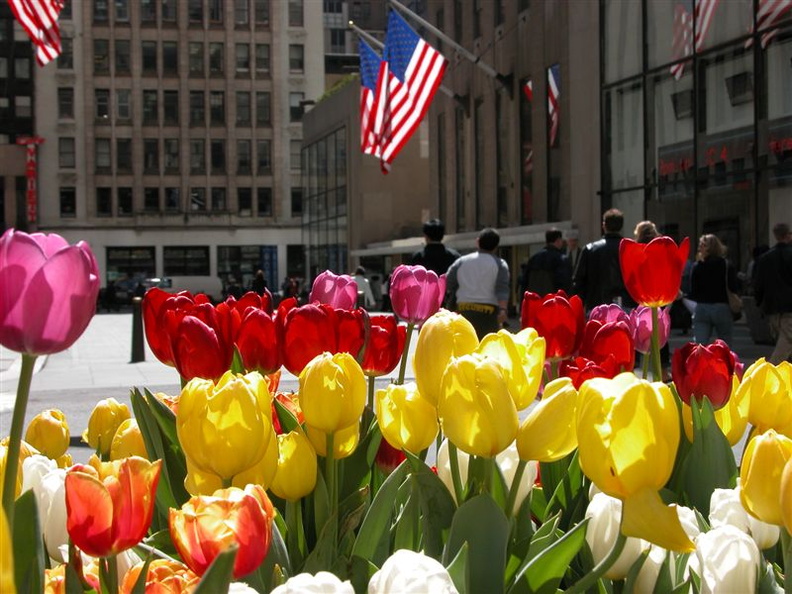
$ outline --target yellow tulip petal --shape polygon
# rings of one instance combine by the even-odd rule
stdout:
[[[766,433],[757,435],[750,440],[744,452],[740,470],[740,498],[744,508],[753,516],[770,524],[781,525],[783,522],[781,504],[781,481],[784,468],[792,457],[792,440],[770,429]]]
[[[683,529],[674,505],[666,505],[659,496],[658,492],[651,489],[644,489],[623,500],[622,531],[625,535],[644,539],[663,548],[678,552],[691,552],[695,550],[695,546]]]
[[[782,517],[786,530],[792,535],[792,459],[790,459],[785,466],[781,480],[781,498],[780,498]]]
[[[569,378],[560,378],[551,382],[546,386],[542,399],[528,414],[518,430],[517,445],[521,461],[535,460],[541,462],[551,462],[561,459],[577,447],[577,435],[575,429],[575,417],[578,394]]]
[[[333,446],[334,450],[333,455],[334,459],[341,459],[350,456],[355,450],[359,441],[360,434],[359,423],[356,423],[340,430],[335,433]],[[327,433],[306,424],[305,428],[306,434],[314,448],[317,455],[325,457],[327,454]]]

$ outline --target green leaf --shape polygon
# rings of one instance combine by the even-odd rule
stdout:
[[[532,538],[528,552],[525,556],[525,563],[531,560],[548,547],[560,537],[560,531],[558,527],[561,515],[557,514],[549,519],[537,529]]]
[[[75,569],[71,563],[65,565],[65,590],[66,594],[83,594],[85,590]]]
[[[289,433],[294,430],[299,426],[299,422],[292,412],[281,401],[274,397],[273,402],[277,416],[284,434]]]
[[[356,592],[366,592],[369,582],[378,569],[375,565],[366,560],[356,556],[352,556],[349,563],[349,567],[348,578]]]
[[[240,353],[237,347],[234,346],[233,352],[232,363],[231,361],[230,371],[236,374],[245,374],[246,370]]]
[[[325,480],[324,473],[317,471],[317,478],[316,485],[312,494],[314,505],[314,527],[318,539],[321,531],[326,524],[330,516],[330,506],[329,495]]]
[[[451,559],[455,557],[466,542],[470,546],[468,563],[470,580],[470,592],[486,592],[490,594],[498,594],[504,591],[504,574],[506,566],[510,525],[502,510],[489,495],[485,493],[474,497],[466,502],[457,510],[452,522],[444,555],[444,565],[448,565]]]
[[[548,517],[547,510],[548,501],[547,500],[547,493],[542,486],[537,486],[532,490],[532,494],[530,503],[532,515],[537,518],[543,521]]]
[[[395,524],[393,550],[407,549],[412,551],[416,551],[420,549],[419,508],[420,510],[419,496],[416,490],[411,476],[407,481],[413,483],[406,505],[401,510],[401,512]]]
[[[460,594],[466,594],[469,590],[468,561],[469,553],[469,547],[467,543],[464,543],[453,560],[446,568],[455,586]]]
[[[625,584],[623,594],[632,594],[635,590],[637,578],[648,557],[650,551],[649,547],[643,551],[633,563],[630,568],[625,579]],[[667,554],[665,558],[669,558]]]
[[[444,545],[443,534],[450,528],[456,508],[454,501],[446,486],[424,461],[409,452],[406,452],[407,459],[413,470],[409,480],[415,485],[419,503],[422,528],[422,541],[421,550],[427,555],[436,559],[441,559]]]
[[[145,594],[148,570],[150,565],[153,558],[151,554],[148,554],[145,559],[144,564],[133,587],[131,594]]]
[[[284,540],[277,524],[273,523],[271,535],[270,546],[267,556],[256,572],[261,575],[270,590],[281,583],[275,583],[276,576],[282,576],[284,569],[287,576],[292,574],[292,566]]]
[[[145,391],[145,399],[148,404],[152,414],[156,420],[163,433],[165,439],[170,446],[181,449],[176,426],[176,416],[170,408],[146,388]]]
[[[233,578],[233,569],[238,547],[233,546],[228,549],[217,556],[201,579],[193,594],[216,594],[219,592],[227,592],[230,584]]]
[[[760,571],[757,588],[757,594],[780,594],[784,592],[784,588],[778,584],[775,578],[775,574],[772,567],[769,563],[765,562],[760,568]],[[789,572],[792,568],[785,569]]]
[[[43,580],[45,564],[45,549],[41,532],[35,495],[32,490],[27,490],[16,499],[14,506],[14,515],[16,520],[13,525],[13,531],[14,579],[18,592],[33,593],[43,592]]]

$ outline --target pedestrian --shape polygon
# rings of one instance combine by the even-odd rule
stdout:
[[[251,290],[255,292],[260,296],[261,296],[266,292],[267,288],[267,284],[264,272],[261,268],[255,274],[254,278],[251,284]]]
[[[472,323],[480,340],[487,334],[498,331],[507,319],[507,311],[510,283],[510,275],[508,264],[496,254],[501,237],[494,228],[485,228],[479,234],[477,240],[477,251],[461,256],[449,268],[447,274],[447,289],[455,298],[457,311]]]
[[[581,254],[574,277],[573,292],[580,296],[588,311],[600,304],[616,303],[627,310],[634,308],[636,304],[630,296],[624,284],[619,261],[619,246],[622,239],[621,231],[624,223],[623,212],[613,207],[603,214],[602,224],[603,236],[597,241],[587,244]]]
[[[364,267],[358,266],[355,271],[354,278],[358,287],[358,296],[362,293],[363,299],[363,304],[358,304],[363,306],[367,309],[372,309],[376,303],[373,294],[369,280],[365,277],[366,272]]]
[[[563,290],[568,294],[571,290],[572,278],[572,268],[569,258],[562,252],[563,240],[563,233],[559,229],[551,228],[545,232],[545,246],[530,258],[524,268],[521,283],[521,296],[528,290],[541,296]]]
[[[579,233],[577,229],[571,229],[565,232],[566,250],[566,254],[570,264],[573,277],[576,270],[583,249],[579,245]]]
[[[739,289],[739,281],[734,268],[726,259],[726,248],[715,234],[705,234],[700,237],[695,263],[691,271],[691,290],[690,297],[696,304],[693,316],[693,325],[694,341],[705,345],[711,341],[713,333],[729,345],[732,343],[733,329],[733,315],[728,303],[727,288],[736,293]]]
[[[768,317],[768,321],[772,334],[777,337],[775,347],[769,359],[770,363],[776,365],[789,359],[792,354],[792,233],[787,223],[778,223],[772,228],[777,244],[760,257],[757,263],[754,289],[757,303]]]
[[[450,265],[460,257],[459,252],[444,245],[442,241],[445,234],[445,227],[443,222],[439,219],[435,218],[428,221],[423,224],[423,232],[425,241],[425,245],[422,249],[415,252],[411,258],[411,264],[424,266],[428,270],[432,270],[439,276],[446,273]]]

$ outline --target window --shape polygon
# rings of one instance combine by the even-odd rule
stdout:
[[[209,65],[210,75],[222,75],[224,71],[223,62],[223,43],[209,43]]]
[[[190,91],[189,103],[190,115],[190,125],[197,126],[205,126],[205,97],[203,91]]]
[[[257,73],[262,74],[269,73],[270,69],[270,44],[256,44],[255,49],[255,58],[256,62],[255,65]]]
[[[75,139],[72,137],[63,137],[59,139],[59,168],[68,168],[70,169],[75,167]]]
[[[329,40],[330,46],[330,53],[345,53],[346,31],[343,29],[339,29],[333,28],[329,30],[330,34],[330,38]]]
[[[251,97],[249,92],[244,91],[236,93],[236,126],[250,126],[251,120]]]
[[[211,170],[211,174],[224,174],[226,171],[225,140],[211,140],[210,149]]]
[[[179,139],[175,138],[166,138],[164,141],[164,163],[165,173],[173,174],[174,173],[179,173],[180,166],[179,165]]]
[[[301,167],[301,148],[302,140],[290,140],[290,167],[292,171],[300,171]]]
[[[143,144],[143,154],[144,174],[159,174],[159,143],[158,139],[144,139]]]
[[[109,119],[110,111],[110,95],[108,89],[95,89],[95,114],[97,119],[101,121],[106,121]]]
[[[74,187],[61,187],[59,192],[60,204],[60,214],[61,218],[74,218],[76,215],[76,191]]]
[[[93,7],[93,22],[106,22],[109,17],[109,13],[108,0],[94,0]]]
[[[289,44],[289,62],[290,72],[304,72],[304,47],[300,44]]]
[[[16,78],[21,79],[30,79],[31,74],[30,70],[31,62],[29,58],[23,57],[21,58],[15,58],[14,63],[14,74]]]
[[[190,174],[202,174],[206,172],[205,149],[205,141],[202,139],[192,139],[190,142]]]
[[[96,187],[96,215],[102,217],[107,217],[112,215],[112,189],[109,187]]]
[[[271,173],[271,141],[267,139],[268,140],[257,140],[257,174],[267,174]]]
[[[128,40],[117,39],[115,42],[115,74],[130,74],[131,58],[131,54],[130,56],[131,48],[130,41]]]
[[[301,104],[304,100],[304,93],[289,93],[290,117],[290,122],[298,122],[302,120],[303,112],[303,107]]]
[[[248,187],[242,187],[237,189],[237,197],[238,211],[240,216],[252,216],[252,189]]]
[[[272,189],[268,187],[259,187],[257,190],[257,214],[261,217],[272,217]]]
[[[94,39],[93,47],[94,51],[94,74],[105,74],[109,73],[110,62],[109,51],[109,41],[106,39]]]
[[[257,126],[269,126],[271,123],[271,96],[270,92],[256,92],[256,120]]]
[[[141,23],[150,25],[156,23],[156,0],[141,0],[140,4],[141,14]]]
[[[188,0],[188,17],[190,25],[199,25],[203,23],[203,0]]]
[[[255,24],[265,26],[269,25],[270,5],[270,0],[254,0],[254,12]]]
[[[159,188],[155,187],[144,188],[144,202],[143,209],[147,212],[160,212],[160,205]]]
[[[205,246],[165,246],[163,252],[164,262],[164,274],[167,276],[193,275],[202,276],[208,276],[210,272],[209,247]]]
[[[15,106],[15,117],[22,118],[28,118],[32,117],[32,101],[30,96],[23,96],[17,95],[14,100]]]
[[[303,188],[291,188],[291,212],[292,216],[302,216]]]
[[[204,77],[204,45],[200,42],[190,42],[188,47],[189,57],[189,72],[191,76]]]
[[[116,116],[118,120],[127,120],[131,119],[131,91],[128,89],[116,89]]]
[[[211,206],[212,210],[217,211],[224,211],[227,209],[226,200],[226,189],[224,188],[216,187],[211,189]]]
[[[244,74],[249,73],[250,69],[250,46],[247,44],[235,44],[236,72]]]
[[[294,27],[302,27],[304,23],[303,20],[303,0],[288,0],[288,25]]]
[[[251,173],[252,163],[252,154],[251,141],[246,139],[237,141],[237,173],[241,175],[248,175]]]
[[[61,52],[57,59],[57,69],[73,69],[73,42],[72,38],[63,36],[61,40]]]
[[[156,90],[143,90],[143,124],[152,124],[156,125],[158,122],[158,98]]]
[[[4,79],[8,77],[8,58],[0,55],[0,78]]]
[[[249,22],[249,0],[235,0],[234,5],[234,19],[235,25],[247,25]]]
[[[213,24],[221,24],[223,21],[223,0],[207,0],[208,6],[209,21]]]
[[[157,41],[142,41],[142,68],[143,74],[156,75],[157,69]]]
[[[111,168],[111,153],[110,138],[99,138],[95,140],[95,169],[96,173],[109,173]]]
[[[162,41],[162,52],[163,74],[166,75],[176,75],[178,72],[178,46],[176,41]]]
[[[179,121],[179,107],[178,90],[165,90],[163,93],[163,116],[165,125],[177,125]]]
[[[131,216],[133,213],[133,195],[132,188],[128,187],[120,187],[117,189],[118,211],[118,216]]]
[[[180,209],[180,189],[175,187],[164,187],[165,205],[165,212],[178,212]]]
[[[63,6],[59,15],[59,20],[70,20],[72,17],[72,7],[70,2],[64,2]]]
[[[190,193],[190,207],[189,207],[191,211],[205,211],[207,207],[206,200],[206,190],[203,188],[191,188]]]
[[[225,94],[223,91],[210,91],[209,101],[210,121],[210,125],[221,125],[225,124],[225,102],[224,98]]]
[[[116,169],[117,173],[132,173],[132,143],[131,139],[125,138],[120,138],[116,140]]]
[[[58,117],[72,119],[74,116],[74,87],[62,87],[57,89],[58,105]]]
[[[178,0],[161,0],[161,16],[163,23],[175,23],[177,19],[177,4]]]

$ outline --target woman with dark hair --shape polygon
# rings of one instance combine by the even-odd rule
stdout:
[[[697,256],[691,272],[691,299],[697,303],[693,317],[694,342],[706,344],[711,341],[713,333],[728,344],[732,343],[733,327],[733,317],[728,303],[727,288],[736,294],[739,290],[739,281],[735,270],[725,257],[726,249],[722,242],[714,234],[703,234],[699,240]]]

